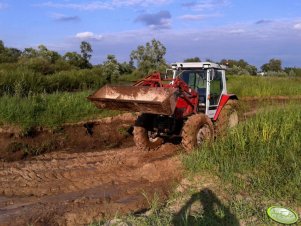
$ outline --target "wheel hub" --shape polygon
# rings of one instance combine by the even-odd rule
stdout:
[[[198,145],[202,144],[205,140],[209,139],[211,132],[209,126],[206,124],[202,126],[199,130],[197,134],[197,145]]]

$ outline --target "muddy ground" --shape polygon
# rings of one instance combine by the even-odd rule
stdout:
[[[140,211],[149,208],[149,202],[155,194],[162,200],[166,199],[171,189],[173,189],[181,174],[181,165],[177,155],[179,146],[166,144],[156,151],[150,152],[137,151],[133,144],[132,137],[129,132],[137,115],[125,114],[120,116],[96,121],[66,125],[58,131],[44,130],[38,131],[30,137],[19,137],[17,131],[3,130],[0,136],[1,148],[0,177],[0,225],[84,225],[100,219],[113,217],[117,214],[121,214]]]
[[[66,125],[54,131],[41,129],[34,132],[27,137],[21,137],[19,131],[10,127],[0,129],[0,225],[86,225],[95,220],[112,218],[117,214],[140,212],[148,208],[153,195],[158,195],[163,202],[171,190],[175,188],[177,181],[181,180],[182,169],[178,155],[180,147],[172,144],[166,144],[156,151],[148,152],[137,151],[133,144],[132,137],[129,132],[137,115],[125,114],[120,116],[95,121]],[[255,114],[260,106],[266,105],[267,101],[260,101],[252,99],[246,101],[239,118],[244,120]],[[283,105],[286,101],[277,99],[272,101]]]

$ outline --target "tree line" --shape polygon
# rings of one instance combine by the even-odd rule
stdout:
[[[92,45],[85,41],[81,42],[79,48],[80,52],[67,52],[62,55],[56,51],[50,50],[45,45],[40,45],[36,48],[26,48],[22,50],[15,48],[6,47],[0,39],[0,95],[9,94],[27,95],[31,93],[63,91],[73,91],[87,89],[94,89],[104,84],[116,82],[130,77],[138,79],[154,71],[164,72],[168,67],[165,57],[167,49],[159,40],[154,39],[144,45],[140,45],[134,50],[132,50],[129,56],[129,62],[118,62],[115,55],[109,54],[104,62],[93,66],[90,61],[93,53]],[[282,63],[280,59],[272,59],[261,66],[262,75],[287,76],[301,76],[301,68],[283,68]],[[244,60],[223,59],[215,63],[223,64],[228,66],[228,74],[233,75],[258,75],[258,69]],[[198,57],[193,57],[182,60],[186,62],[199,62],[202,60]],[[204,60],[214,62],[209,59]]]

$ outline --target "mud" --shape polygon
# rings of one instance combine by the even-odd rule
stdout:
[[[11,161],[18,160],[53,151],[62,150],[66,150],[69,152],[86,152],[101,149],[105,150],[115,148],[121,148],[133,146],[133,143],[131,135],[129,131],[137,116],[133,114],[127,113],[122,115],[98,120],[75,123],[76,124],[66,124],[60,128],[54,130],[39,128],[32,131],[29,131],[27,135],[22,135],[22,132],[16,128],[2,128],[0,132],[0,160]]]
[[[0,167],[0,225],[24,225],[28,224],[39,225],[81,225],[90,223],[94,220],[111,217],[118,213],[119,214],[138,211],[150,207],[148,202],[156,193],[163,201],[167,196],[169,191],[180,177],[181,165],[177,157],[177,146],[167,144],[154,152],[138,152],[134,147],[104,151],[80,153],[56,152],[44,154],[27,161],[3,162]]]
[[[131,114],[125,114],[117,117],[66,125],[58,130],[39,130],[27,137],[21,137],[17,128],[3,128],[0,132],[0,225],[87,225],[95,220],[106,219],[121,214],[137,212],[149,208],[149,202],[156,193],[162,202],[166,199],[170,191],[181,178],[182,171],[179,156],[179,145],[165,144],[156,151],[146,152],[137,151],[133,144],[132,136],[128,132],[136,117]],[[264,102],[251,99],[242,101],[247,107],[243,108],[241,115],[245,118],[255,114]],[[288,101],[280,99],[281,104]],[[274,102],[280,102],[277,98]]]

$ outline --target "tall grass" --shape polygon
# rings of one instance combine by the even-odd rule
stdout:
[[[253,118],[243,123],[229,133],[229,135],[196,151],[192,154],[184,158],[184,162],[187,168],[192,172],[205,171],[213,171],[225,180],[230,182],[239,189],[248,190],[262,196],[281,201],[291,201],[301,205],[301,196],[300,192],[301,178],[301,110],[300,106],[291,105],[284,109],[273,109],[260,114]]]
[[[78,70],[62,71],[54,74],[48,75],[43,75],[30,70],[26,68],[19,67],[9,71],[0,70],[0,95],[13,95],[26,96],[32,94],[36,94],[45,92],[48,93],[53,93],[59,91],[77,91],[91,89],[95,89],[100,87],[106,83],[105,76],[102,75],[102,69],[100,68],[87,69],[83,70]]]
[[[25,129],[38,126],[55,127],[67,122],[74,122],[89,118],[104,117],[118,114],[119,112],[114,111],[102,110],[97,109],[93,104],[85,98],[92,92],[90,91],[83,91],[85,92],[67,93],[41,94],[33,95],[27,97],[13,96],[7,96],[7,95],[0,97],[0,124],[14,124],[22,127]]]
[[[290,96],[301,95],[301,78],[295,77],[294,78],[290,77],[269,77],[247,76],[228,76],[227,87],[229,93],[234,93],[240,97],[251,96],[261,97],[274,96]]]

